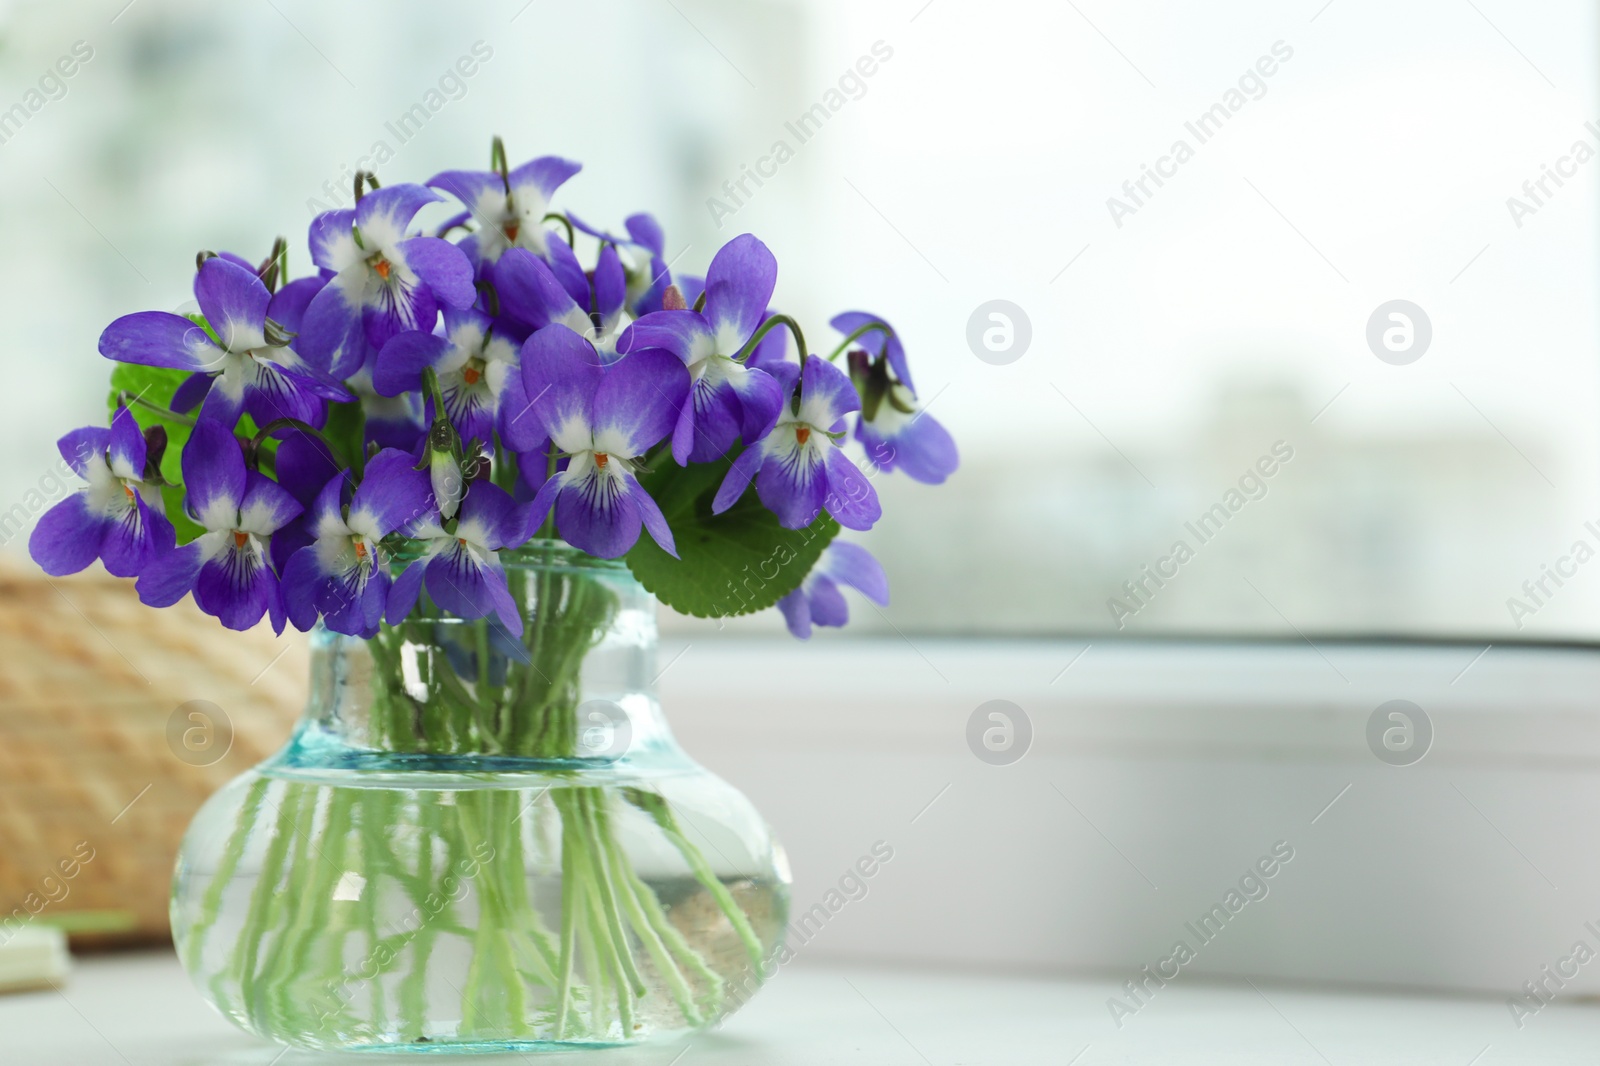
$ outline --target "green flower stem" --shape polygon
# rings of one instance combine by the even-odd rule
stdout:
[[[480,869],[475,881],[478,892],[480,918],[466,987],[463,992],[463,1030],[495,1036],[525,1036],[529,1029],[525,986],[514,962],[510,932],[516,929],[521,915],[511,906],[502,860],[507,857],[506,833],[513,825],[505,807],[517,797],[513,794],[501,795],[489,790],[475,790],[457,795],[457,812],[465,841],[488,842],[485,830],[495,839],[495,854]],[[480,804],[485,808],[481,827],[472,809]]]
[[[380,844],[391,823],[390,808],[394,795],[383,789],[371,800],[361,806],[358,812],[358,839],[362,870],[376,871],[381,867],[383,849]],[[365,885],[356,905],[363,925],[369,958],[374,957],[379,944],[377,900],[380,894],[376,884]],[[383,982],[375,975],[364,984],[363,992],[371,995],[370,1027],[374,1033],[383,1033],[389,1030],[388,1013]]]
[[[795,339],[802,366],[808,354],[805,340],[799,324],[790,316],[783,314],[774,314],[759,326],[750,338],[733,358],[739,362],[744,362],[754,352],[761,341],[770,330],[781,325],[787,328]]]
[[[683,964],[687,970],[705,984],[708,990],[708,1009],[713,1009],[723,1000],[725,980],[712,970],[701,955],[688,943],[676,926],[671,923],[655,894],[629,866],[626,870],[627,886],[643,911],[648,926]],[[608,845],[620,853],[620,846],[613,839]]]
[[[552,212],[546,214],[541,221],[541,225],[553,219],[560,221],[564,226],[569,247],[575,247],[575,230],[570,220],[566,215],[561,213]]]
[[[420,925],[411,940],[411,965],[397,992],[397,1006],[401,1023],[401,1034],[409,1042],[415,1042],[423,1036],[427,967],[439,923],[419,916]],[[439,815],[441,808],[432,794],[419,794],[419,822],[424,828],[424,839],[436,839],[444,836]],[[434,850],[430,845],[417,848],[417,877],[424,885],[434,882]],[[447,837],[445,864],[447,869],[454,863],[454,838]]]
[[[560,1041],[566,1037],[568,1016],[572,1006],[573,983],[578,920],[578,889],[576,876],[572,876],[578,866],[578,846],[574,834],[563,832],[561,839],[562,868],[563,874],[561,889],[561,913],[562,923],[559,980],[556,1015],[555,1040]],[[595,958],[593,952],[585,952],[588,957]]]
[[[598,892],[585,892],[587,929],[592,943],[589,957],[594,960],[597,973],[602,974],[604,991],[600,991],[591,998],[592,1032],[604,1036],[610,1027],[602,1012],[603,1005],[609,997],[606,992],[614,992],[618,1019],[624,1034],[632,1031],[634,1018],[633,999],[627,976],[621,969],[618,956],[626,949],[626,945],[618,946],[615,942]]]
[[[222,900],[225,890],[234,877],[249,840],[250,834],[259,816],[260,809],[270,782],[265,778],[259,778],[252,783],[218,866],[202,898],[201,911],[192,927],[186,947],[186,968],[191,972],[197,972],[206,937],[219,918]]]
[[[575,711],[581,696],[580,682],[583,660],[603,636],[615,605],[610,593],[590,579],[545,572],[535,577],[538,609],[523,636],[530,662],[516,666],[517,682],[511,682],[512,664],[508,664],[509,707],[530,709],[524,714],[514,715],[505,747],[507,753],[538,758],[569,758],[579,754]]]
[[[625,977],[634,995],[643,997],[648,989],[637,967],[624,925],[611,876],[600,845],[602,839],[595,811],[604,801],[603,793],[597,789],[583,789],[575,799],[582,820],[576,828],[583,831],[591,874],[594,878],[596,893],[616,954],[620,974]]]
[[[587,984],[581,991],[586,997],[587,1013],[586,1032],[592,1036],[605,1037],[611,1025],[605,1013],[610,1007],[613,982],[610,969],[595,932],[594,917],[586,899],[580,899],[579,904],[581,912],[577,921],[577,948],[585,961],[584,974]]]
[[[855,340],[867,334],[875,331],[882,332],[886,339],[894,336],[893,331],[885,322],[875,321],[866,324],[853,331],[840,342],[829,354],[827,358],[830,362],[836,360],[838,356],[844,353]]]
[[[118,400],[126,405],[135,405],[143,408],[155,414],[162,419],[191,427],[195,426],[198,420],[196,416],[186,415],[177,413],[159,404],[143,399],[139,396],[124,392],[118,395]]]
[[[530,654],[529,666],[523,673],[523,699],[537,699],[536,711],[518,726],[513,726],[515,733],[511,745],[518,754],[530,755],[547,753],[552,750],[548,745],[541,749],[539,743],[541,733],[556,727],[554,716],[546,713],[555,682],[551,675],[555,668],[550,659],[551,641],[548,637],[555,611],[551,605],[556,602],[554,587],[556,575],[542,569],[536,578],[537,606],[531,633],[525,631],[527,648]]]
[[[346,1004],[331,998],[344,981],[345,949],[355,926],[351,903],[333,898],[345,870],[355,864],[348,858],[357,851],[357,821],[361,798],[344,790],[323,790],[313,785],[295,785],[313,793],[329,791],[327,820],[323,831],[323,843],[308,895],[316,913],[306,927],[303,944],[296,955],[291,972],[305,975],[306,985],[294,991],[296,1005],[315,1019],[313,1029],[327,1031],[333,1028],[332,1017],[339,1016],[341,1026],[352,1024]],[[299,887],[291,882],[288,891],[297,891]],[[308,990],[314,999],[305,999]]]
[[[283,890],[274,896],[268,922],[277,933],[261,960],[261,978],[257,982],[252,999],[246,1005],[254,1015],[270,1025],[273,1019],[287,1017],[293,1009],[285,1005],[283,984],[272,980],[268,976],[281,972],[280,964],[286,953],[291,915],[289,893]],[[314,820],[318,796],[310,790],[304,790],[294,807],[294,816],[288,823],[292,836],[285,868],[286,881],[292,886],[298,871],[310,868],[311,839],[308,831],[310,820]]]
[[[532,981],[553,989],[557,980],[556,971],[559,961],[559,948],[529,896],[520,818],[524,816],[521,791],[504,795],[501,811],[494,824],[499,838],[494,864],[497,879],[509,913],[519,918],[510,931],[516,944],[527,946],[522,956],[527,968],[519,967]]]
[[[509,494],[514,491],[517,478],[517,470],[511,455],[500,441],[496,441],[494,448],[494,455],[492,467],[492,482]]]
[[[546,480],[557,475],[560,450],[553,440],[548,445],[546,457]],[[547,514],[540,528],[539,537],[546,540],[553,539],[555,532],[555,517],[553,507]]]
[[[293,827],[302,798],[294,789],[285,789],[278,812],[276,831],[268,845],[247,920],[241,929],[233,960],[233,981],[239,988],[241,1000],[240,1008],[251,1013],[257,979],[257,963],[266,934],[277,927],[270,917],[279,899],[279,887],[294,831]]]
[[[664,797],[656,793],[631,788],[623,791],[628,800],[651,816],[663,833],[676,847],[701,885],[711,894],[737,933],[758,973],[762,972],[765,964],[762,944],[742,910],[710,866],[698,848],[684,835]]]
[[[383,626],[378,635],[367,643],[373,657],[375,676],[391,680],[373,685],[373,701],[370,720],[373,746],[398,751],[418,751],[419,738],[417,731],[421,716],[421,710],[405,689],[402,680],[403,630]]]
[[[663,939],[660,929],[641,898],[640,888],[660,910],[653,893],[639,881],[605,822],[603,809],[597,818],[597,836],[609,868],[622,876],[615,889],[630,923],[668,985],[670,991],[686,1021],[692,1026],[703,1025],[704,1017],[695,1003],[693,991]]]
[[[499,135],[494,135],[491,144],[491,170],[498,174],[502,177],[504,191],[509,195],[510,191],[507,156],[503,140]]]
[[[314,437],[325,445],[331,448],[326,436],[322,431],[301,420],[286,417],[273,420],[260,427],[252,437],[244,444],[244,455],[249,469],[255,469],[258,452],[273,433],[286,428],[292,428],[300,432]]]
[[[490,673],[488,631],[488,624],[486,619],[481,618],[473,622],[474,634],[478,660],[478,675],[477,680],[478,692],[482,693],[488,691]]]
[[[317,861],[313,862],[310,883],[306,888],[307,900],[291,915],[291,923],[279,942],[285,961],[273,960],[268,969],[277,973],[282,965],[296,975],[313,971],[313,957],[320,953],[325,960],[328,941],[334,891],[345,870],[344,859],[352,822],[355,797],[350,790],[332,790],[328,802],[327,820],[320,834]],[[287,998],[292,990],[285,987],[279,1009],[288,1012],[293,1009]],[[314,792],[308,810],[314,817],[316,801]],[[303,830],[309,840],[311,818],[307,818]],[[295,789],[308,786],[292,785]]]
[[[491,1038],[513,1035],[525,1026],[524,998],[525,990],[520,977],[512,970],[506,954],[506,945],[501,925],[507,917],[490,891],[480,889],[478,930],[473,939],[473,950],[466,983],[462,991],[461,1035]]]
[[[576,907],[581,908],[596,949],[589,957],[614,983],[618,1013],[626,1032],[631,1032],[633,997],[645,995],[646,988],[634,962],[626,934],[604,866],[598,860],[591,809],[593,788],[562,789],[552,798],[561,815],[563,842],[571,839],[573,862],[563,864],[563,883],[573,883],[577,892]],[[563,913],[564,923],[570,913],[564,902]],[[591,1014],[599,1008],[592,1001]]]

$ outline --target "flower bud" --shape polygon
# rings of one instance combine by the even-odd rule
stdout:
[[[287,245],[286,239],[280,236],[275,240],[269,255],[256,269],[257,276],[262,280],[269,292],[276,292],[281,278],[281,270]]]
[[[141,479],[149,483],[158,485],[165,483],[160,473],[161,464],[168,442],[167,430],[161,425],[155,425],[142,430],[146,448],[146,466]]]
[[[427,459],[431,486],[442,517],[449,519],[455,516],[466,491],[466,480],[457,455],[457,436],[447,416],[435,420],[430,430]]]
[[[890,396],[893,403],[887,361],[881,357],[874,359],[865,350],[857,349],[851,351],[848,356],[849,376],[860,397],[862,405],[861,411],[863,419],[869,423],[874,421],[885,397]]]

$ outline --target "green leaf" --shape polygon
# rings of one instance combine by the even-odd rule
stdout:
[[[216,333],[203,314],[195,313],[190,313],[185,315],[189,320],[202,327],[210,340],[215,344],[222,348],[222,344]]]
[[[110,377],[109,413],[114,416],[122,394],[138,398],[143,402],[129,404],[136,421],[144,430],[156,425],[165,426],[168,442],[161,464],[162,477],[171,485],[182,484],[180,457],[192,429],[188,422],[167,418],[142,405],[146,403],[169,409],[174,392],[189,377],[189,371],[121,363],[115,365]]]
[[[784,529],[773,514],[761,505],[752,486],[731,509],[718,516],[711,513],[711,503],[735,456],[682,469],[663,454],[660,469],[644,475],[640,481],[660,505],[673,534],[680,559],[673,559],[645,533],[625,558],[630,569],[644,587],[672,609],[691,616],[717,618],[749,614],[775,605],[783,596],[797,588],[841,527],[824,512],[805,530]]]
[[[359,461],[363,455],[364,429],[364,411],[359,401],[340,403],[329,403],[328,417],[323,430],[323,435],[341,466],[355,468],[361,465]]]

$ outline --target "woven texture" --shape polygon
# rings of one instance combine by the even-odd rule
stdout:
[[[209,795],[283,744],[305,699],[308,658],[304,635],[275,636],[266,624],[246,633],[227,631],[188,601],[160,611],[140,605],[131,582],[96,573],[55,580],[14,568],[0,568],[0,937],[8,919],[122,926],[73,934],[74,947],[153,942],[168,937],[167,892],[175,855],[190,818]]]

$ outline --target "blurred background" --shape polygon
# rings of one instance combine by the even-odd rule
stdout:
[[[282,232],[305,268],[304,229],[365,164],[388,183],[486,163],[490,135],[503,134],[513,160],[557,152],[586,164],[556,204],[611,227],[635,209],[658,214],[677,270],[701,273],[721,242],[749,230],[773,247],[781,268],[776,304],[797,314],[822,347],[832,313],[861,306],[889,318],[906,337],[922,399],[962,445],[964,467],[941,489],[884,476],[885,521],[865,538],[890,571],[894,602],[881,613],[858,601],[851,632],[978,634],[1328,633],[1590,638],[1600,629],[1600,566],[1533,600],[1521,589],[1583,541],[1600,548],[1600,401],[1594,170],[1523,192],[1583,141],[1597,148],[1595,8],[1572,0],[1485,14],[1447,0],[1389,7],[1343,0],[1325,12],[1262,2],[1083,8],[1042,3],[832,3],[825,0],[479,5],[150,2],[89,6],[8,0],[0,5],[0,110],[19,102],[74,47],[93,57],[0,133],[0,189],[9,230],[0,258],[8,331],[0,490],[6,552],[21,553],[34,513],[26,504],[64,428],[101,418],[105,386],[95,338],[117,314],[185,304],[196,250],[226,247],[259,259]],[[1393,299],[1422,308],[1432,341],[1406,366],[1380,361],[1368,344],[1368,318]],[[1185,531],[1280,441],[1294,454],[1210,541]],[[974,352],[968,325],[994,299],[1013,305],[1010,350]],[[1142,604],[1123,589],[1183,539],[1196,554]],[[776,613],[731,629],[779,632]]]

